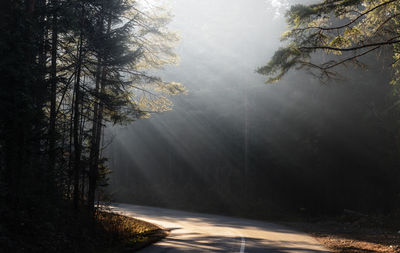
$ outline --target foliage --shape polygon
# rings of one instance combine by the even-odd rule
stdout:
[[[154,231],[161,229],[160,228],[152,224],[129,217],[107,212],[101,212],[101,211],[97,213],[97,221],[100,226],[104,228],[104,230],[115,236],[114,240],[129,241],[138,237],[138,235],[144,235],[147,233]]]
[[[88,0],[76,1],[54,0],[39,0],[15,1],[7,0],[2,2],[0,10],[0,72],[2,79],[2,88],[0,92],[0,189],[1,223],[0,232],[15,230],[17,226],[6,221],[11,220],[25,224],[30,218],[31,207],[35,207],[38,213],[49,211],[49,224],[57,224],[58,210],[73,202],[77,216],[81,215],[90,220],[94,212],[94,200],[99,187],[107,185],[107,176],[110,172],[107,167],[106,160],[102,152],[105,146],[103,135],[104,127],[109,124],[124,124],[140,118],[147,117],[152,113],[171,110],[170,96],[185,92],[185,87],[175,82],[168,82],[149,73],[152,68],[160,68],[166,64],[175,64],[177,59],[173,49],[178,37],[166,28],[170,19],[166,12],[157,7],[131,0]],[[92,213],[87,215],[86,209]]]
[[[326,0],[319,3],[308,5],[293,5],[286,15],[287,21],[290,29],[282,35],[282,40],[288,44],[277,51],[267,65],[259,68],[258,72],[269,77],[267,82],[274,82],[282,78],[292,68],[309,70],[323,79],[333,77],[338,74],[333,68],[343,65],[352,65],[363,66],[360,57],[373,52],[381,50],[386,47],[392,47],[395,61],[393,65],[395,71],[394,82],[397,82],[398,57],[397,50],[399,41],[398,18],[400,13],[398,0]],[[337,55],[337,57],[329,57],[327,61],[315,59],[315,53],[320,51],[330,54]]]
[[[391,64],[391,73],[380,67],[376,75],[387,82],[387,77],[391,76],[391,96],[387,96],[384,109],[376,110],[375,105],[370,108],[368,114],[373,115],[381,122],[382,127],[379,131],[383,134],[387,134],[393,139],[389,141],[384,136],[382,142],[391,142],[392,148],[388,148],[388,154],[393,157],[392,163],[397,164],[395,156],[398,156],[399,146],[398,124],[399,114],[398,108],[399,102],[399,64],[400,56],[398,52],[400,40],[400,31],[398,27],[400,12],[400,0],[324,0],[317,3],[308,5],[293,5],[286,15],[289,30],[282,35],[282,39],[287,45],[277,50],[269,62],[257,70],[259,73],[268,76],[267,83],[278,81],[292,69],[304,69],[318,77],[321,82],[338,76],[342,67],[353,66],[365,68],[366,64],[377,60],[377,56],[389,52],[394,60]],[[398,191],[392,187],[393,202],[392,210],[398,208]],[[395,169],[388,174],[397,179],[398,173]],[[378,157],[379,162],[391,164],[384,157]],[[368,83],[363,77],[359,77],[359,82]],[[374,134],[370,132],[365,138],[369,140]],[[377,62],[385,64],[387,57]],[[360,92],[364,92],[368,87],[360,87]],[[356,133],[362,132],[362,128],[357,128]],[[356,76],[356,72],[352,68],[352,75]],[[378,85],[381,80],[374,80]],[[380,90],[386,90],[382,86]],[[389,204],[389,198],[385,203]],[[367,57],[371,55],[373,59]],[[367,173],[368,169],[362,173]]]

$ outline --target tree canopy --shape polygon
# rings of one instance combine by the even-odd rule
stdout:
[[[258,73],[268,76],[267,82],[274,82],[279,80],[291,69],[306,69],[324,79],[332,77],[336,75],[335,67],[352,64],[360,66],[364,66],[361,60],[362,56],[378,51],[384,48],[392,48],[394,60],[393,66],[394,70],[393,83],[398,83],[400,75],[398,59],[400,59],[399,48],[400,36],[399,23],[400,9],[399,0],[326,0],[315,4],[307,5],[293,5],[285,15],[290,29],[282,35],[282,41],[286,42],[285,46],[276,51],[272,58],[266,65],[259,68]],[[334,56],[326,59],[316,59],[315,54],[321,51]]]

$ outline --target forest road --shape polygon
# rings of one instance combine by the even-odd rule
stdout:
[[[298,252],[302,253],[309,252],[316,253],[329,252],[313,238],[301,232],[296,231],[281,225],[260,221],[230,217],[189,212],[167,209],[116,203],[112,205],[112,210],[121,214],[147,221],[160,226],[171,231],[169,236],[158,242],[141,250],[142,253],[175,252],[273,252],[277,253],[284,252]]]

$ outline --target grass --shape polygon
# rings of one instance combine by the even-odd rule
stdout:
[[[106,232],[110,247],[107,248],[104,252],[124,252],[135,251],[164,238],[168,234],[159,227],[153,224],[133,218],[109,212],[98,212],[96,218],[99,228]]]

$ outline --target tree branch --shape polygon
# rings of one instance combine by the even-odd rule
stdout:
[[[301,47],[298,49],[303,50],[308,50],[325,49],[329,50],[345,52],[348,51],[353,51],[365,48],[379,46],[390,45],[398,43],[400,43],[400,40],[393,40],[399,38],[400,36],[396,36],[387,41],[381,42],[372,43],[359,46],[352,47],[348,48],[341,48],[326,46],[317,46]]]

